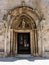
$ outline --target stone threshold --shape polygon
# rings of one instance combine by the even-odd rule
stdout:
[[[34,57],[30,55],[32,54],[19,54],[14,57],[23,58],[29,58]]]

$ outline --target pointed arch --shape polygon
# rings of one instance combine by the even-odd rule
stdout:
[[[40,16],[38,12],[32,8],[27,6],[22,6],[15,8],[11,10],[7,13],[7,20],[9,16],[10,18],[9,17],[10,21],[9,19],[8,22],[11,30],[12,30],[11,34],[12,32],[11,39],[11,43],[10,41],[11,47],[10,48],[11,52],[15,54],[16,53],[17,55],[17,33],[21,33],[20,32],[24,33],[28,33],[29,31],[30,35],[30,44],[31,50],[31,54],[34,55],[38,54],[38,44],[37,31],[37,26],[39,22],[40,18]],[[23,28],[23,29],[18,27],[21,26],[19,27],[23,26],[22,24],[23,23],[22,20],[23,22],[23,18],[25,22],[28,26],[28,28],[26,27],[25,26],[24,24],[24,26]],[[25,30],[24,28],[25,27]]]

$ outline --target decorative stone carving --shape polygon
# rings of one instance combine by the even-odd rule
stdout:
[[[25,28],[25,22],[23,18],[22,23],[22,28]]]
[[[37,42],[36,42],[37,41],[37,37],[35,36],[37,34],[37,29],[36,32],[35,32],[35,29],[36,29],[36,23],[38,24],[39,20],[40,20],[40,18],[36,11],[31,8],[27,6],[26,8],[25,3],[23,1],[22,6],[16,8],[12,10],[11,11],[10,16],[8,12],[8,17],[7,18],[8,20],[7,21],[8,21],[8,24],[10,22],[10,24],[8,26],[10,25],[10,26],[12,29],[11,30],[12,30],[12,32],[10,32],[10,37],[11,39],[10,39],[10,44],[11,46],[10,47],[11,49],[10,49],[12,55],[13,52],[15,53],[15,46],[17,47],[15,44],[17,44],[17,42],[16,41],[18,40],[16,39],[16,41],[14,40],[15,39],[14,33],[16,33],[17,34],[17,32],[23,32],[24,33],[24,32],[27,33],[29,30],[30,36],[31,37],[30,40],[31,40],[30,44],[31,44],[31,54],[34,55],[38,54],[38,48],[37,48],[38,46],[37,46]],[[16,48],[16,51],[17,51],[17,48]],[[20,11],[22,12],[20,13]],[[24,6],[22,7],[22,6]],[[10,17],[12,17],[10,18]],[[11,33],[13,33],[11,34]],[[32,41],[32,40],[34,40]],[[15,45],[13,46],[13,45]],[[12,52],[12,51],[14,51]],[[33,51],[35,51],[33,52]],[[38,21],[37,21],[38,20]],[[35,32],[35,33],[34,32]],[[36,37],[36,38],[35,37]],[[14,39],[13,39],[14,38]],[[16,42],[16,43],[15,42]],[[28,45],[27,46],[28,46]],[[17,53],[17,52],[16,53]]]
[[[25,1],[23,1],[21,2],[22,6],[25,6]]]

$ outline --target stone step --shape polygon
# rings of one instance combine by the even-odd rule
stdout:
[[[21,58],[29,58],[34,57],[29,54],[19,54],[16,56],[14,57]]]

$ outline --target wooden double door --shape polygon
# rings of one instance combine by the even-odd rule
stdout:
[[[17,36],[17,53],[20,54],[30,54],[30,33],[18,33]]]

